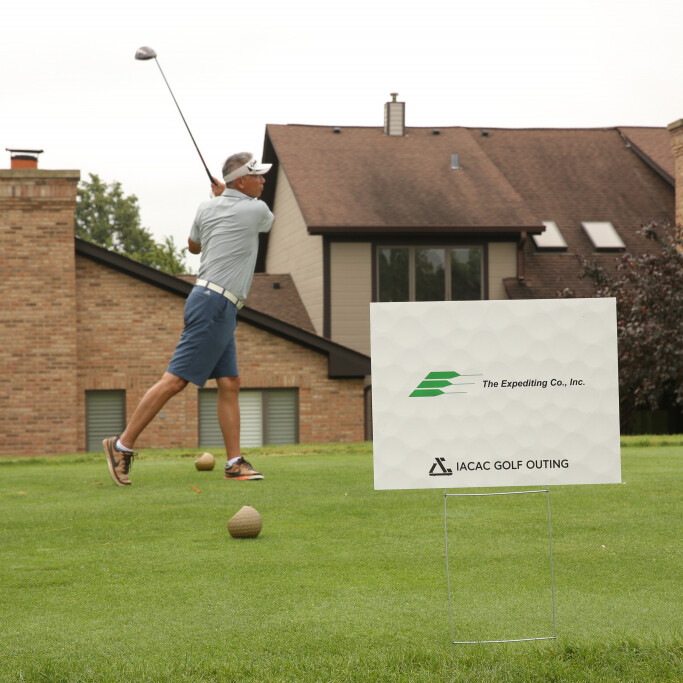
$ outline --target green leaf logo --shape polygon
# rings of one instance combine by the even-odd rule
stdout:
[[[455,371],[431,371],[410,395],[410,397],[434,397],[446,394],[455,394],[468,393],[465,391],[443,391],[449,387],[457,387],[474,384],[474,382],[455,382],[449,381],[461,377],[481,376],[471,374],[463,375]]]

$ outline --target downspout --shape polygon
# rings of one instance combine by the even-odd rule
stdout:
[[[517,279],[522,284],[525,280],[525,271],[524,248],[527,241],[527,232],[523,230],[520,234],[520,238],[517,245]]]

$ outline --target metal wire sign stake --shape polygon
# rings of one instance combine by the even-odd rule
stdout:
[[[465,494],[455,493],[449,493],[444,488],[444,523],[446,558],[446,567],[451,635],[451,641],[455,645],[502,643],[547,640],[556,640],[556,617],[552,541],[549,488],[519,491],[482,493],[469,493]],[[548,535],[550,566],[551,603],[553,631],[552,635],[534,637],[503,639],[505,640],[455,640],[453,612],[449,564],[448,539],[447,504],[448,497],[480,497],[514,495],[531,494],[534,493],[545,493],[547,504]]]

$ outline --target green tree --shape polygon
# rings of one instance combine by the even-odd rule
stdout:
[[[680,228],[652,223],[641,228],[641,233],[653,242],[652,249],[638,255],[625,253],[617,258],[615,271],[609,272],[590,259],[580,258],[583,268],[582,277],[589,277],[595,283],[595,297],[616,297],[620,398],[621,429],[628,432],[636,410],[676,409],[683,412],[683,242]],[[572,290],[563,290],[559,296],[573,296]]]
[[[125,196],[118,180],[106,185],[96,174],[89,174],[91,180],[79,182],[75,215],[75,236],[129,257],[144,264],[171,274],[178,274],[186,272],[186,266],[184,260],[185,248],[179,249],[170,235],[161,243],[156,243],[149,230],[141,225],[140,213],[137,196],[133,195]]]

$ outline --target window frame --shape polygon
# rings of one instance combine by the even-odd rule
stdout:
[[[379,259],[379,250],[389,248],[402,249],[406,247],[409,251],[408,259],[409,279],[409,302],[415,302],[415,283],[416,279],[415,266],[415,252],[419,249],[444,249],[446,253],[445,262],[448,266],[445,270],[445,301],[459,300],[450,298],[452,289],[451,249],[458,249],[477,248],[481,250],[481,300],[487,300],[489,295],[488,280],[488,242],[481,240],[466,240],[455,242],[445,242],[441,240],[394,240],[373,241],[372,248],[372,302],[380,302]]]
[[[270,441],[268,429],[269,411],[270,400],[274,394],[284,392],[292,392],[295,398],[294,405],[294,435],[295,441],[291,443],[299,444],[300,440],[300,399],[298,387],[274,387],[276,388],[258,389],[245,389],[245,391],[262,391],[262,412],[264,445],[286,445],[284,444],[274,444]]]
[[[294,408],[294,432],[295,444],[300,443],[300,394],[299,387],[245,387],[240,389],[240,393],[259,393],[261,397],[261,433],[263,446],[274,445],[269,441],[268,418],[269,399],[273,393],[282,392],[293,392],[295,397]],[[197,443],[201,448],[201,401],[200,397],[202,393],[212,393],[217,395],[217,387],[207,387],[198,389],[197,408]]]

